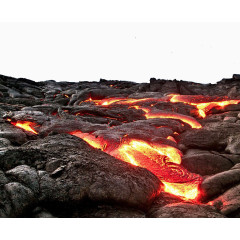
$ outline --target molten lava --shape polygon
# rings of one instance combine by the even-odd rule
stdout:
[[[30,132],[34,134],[38,134],[34,128],[37,125],[33,122],[27,121],[19,121],[15,122],[10,120],[10,123],[15,126],[19,128],[24,129],[26,131]]]
[[[119,145],[114,144],[105,140],[101,138],[96,138],[93,134],[83,133],[80,131],[77,131],[69,133],[81,138],[87,142],[95,148],[98,148],[112,156],[121,160],[129,163],[133,165],[146,168],[154,174],[161,180],[164,185],[164,189],[165,191],[181,197],[185,199],[190,199],[195,200],[199,193],[198,186],[201,181],[201,177],[197,174],[189,173],[187,170],[180,166],[182,153],[179,150],[173,147],[161,144],[152,143],[148,143],[142,140],[136,139],[123,139]]]
[[[176,143],[177,143],[175,139],[171,136],[168,136],[167,139]]]
[[[164,185],[165,186],[164,191],[180,197],[184,196],[185,199],[189,199],[193,200],[197,198],[199,196],[199,192],[198,185],[199,185],[201,181],[199,180],[191,182],[186,183],[188,184],[180,183],[176,183],[166,182],[162,180],[162,181]]]
[[[183,103],[195,106],[198,110],[198,114],[203,118],[205,118],[208,111],[209,112],[212,108],[216,107],[220,107],[222,108],[229,105],[234,104],[239,104],[240,102],[240,100],[231,100],[226,97],[223,98],[215,97],[215,101],[214,99],[213,101],[214,97],[195,96],[187,95],[176,95],[172,94],[171,96],[170,102],[176,103],[177,102],[183,102]]]
[[[89,99],[84,102],[88,102],[91,101],[93,102],[97,105],[104,106],[108,106],[112,104],[129,105],[134,108],[136,109],[140,109],[144,111],[146,119],[157,118],[168,118],[180,120],[188,124],[193,128],[200,128],[202,127],[200,123],[198,123],[198,121],[192,117],[172,112],[158,111],[154,110],[154,112],[151,107],[153,104],[150,105],[150,107],[142,107],[138,105],[131,105],[133,104],[147,102],[158,101],[156,102],[163,101],[167,101],[164,99],[158,98],[144,98],[140,99],[124,98],[112,98],[100,100],[92,100],[90,97]]]
[[[139,99],[127,98],[110,98],[99,100],[93,100],[90,98],[86,100],[83,102],[87,102],[91,101],[95,103],[97,105],[104,106],[108,106],[114,104],[129,105],[139,103],[150,102],[155,101],[157,102],[164,101],[164,99],[156,98],[143,98]]]
[[[203,118],[205,118],[207,113],[213,108],[216,107],[224,108],[226,106],[233,104],[239,104],[240,100],[232,100],[227,97],[215,97],[196,95],[183,95],[172,94],[168,95],[170,98],[144,98],[140,99],[126,98],[110,98],[99,100],[93,100],[90,98],[84,101],[85,102],[93,101],[97,105],[104,106],[108,106],[114,104],[128,105],[130,106],[133,104],[151,102],[155,101],[156,102],[164,102],[169,101],[173,103],[181,102],[185,104],[191,105],[196,107],[198,111],[198,115]],[[201,128],[201,126],[196,120],[192,118],[187,116],[183,117],[182,115],[175,114],[171,114],[164,115],[157,113],[151,113],[151,110],[148,108],[141,108],[138,105],[134,107],[138,107],[146,112],[146,118],[170,118],[182,120],[192,126],[192,128]],[[154,104],[150,104],[150,106],[154,106]]]
[[[193,118],[189,116],[184,115],[175,113],[169,113],[159,112],[153,113],[149,112],[145,114],[145,116],[147,119],[156,118],[168,118],[180,120],[188,124],[193,128],[200,128],[202,127],[200,123],[199,123]]]
[[[156,111],[157,110],[153,111],[152,112],[151,108],[141,107],[137,106],[133,106],[134,108],[143,110],[145,112],[145,116],[147,119],[158,118],[168,118],[180,120],[188,124],[193,128],[200,128],[202,127],[201,124],[192,117],[176,113],[172,112]]]
[[[101,136],[96,137],[93,133],[84,133],[78,130],[70,133],[82,139],[94,148],[99,149],[116,158],[136,166],[146,168],[158,177],[164,185],[164,191],[186,199],[196,200],[199,194],[199,189],[198,187],[202,180],[201,176],[194,173],[191,173],[181,166],[181,158],[182,154],[179,149],[167,145],[147,142],[142,139],[129,138],[127,134],[120,139],[113,141]],[[146,119],[157,118],[165,118],[176,119],[188,124],[193,128],[197,129],[203,127],[195,118],[178,113],[160,110],[154,107],[156,102],[166,102],[168,101],[172,103],[182,102],[182,103],[194,106],[198,111],[199,116],[205,118],[206,116],[212,108],[222,108],[231,104],[239,104],[240,100],[232,100],[225,97],[211,97],[201,96],[179,95],[174,94],[163,98],[147,98],[137,99],[120,97],[118,98],[111,98],[99,100],[93,100],[91,97],[83,102],[91,102],[100,107],[108,107],[111,105],[126,105],[130,108],[134,108],[142,110]],[[10,121],[12,124],[27,131],[37,134],[37,132],[34,128],[35,124],[27,121],[22,121],[14,122]],[[91,115],[93,114],[80,112],[75,115]],[[166,138],[171,141],[176,142],[172,135]],[[175,131],[174,136],[179,135]]]
[[[97,149],[99,149],[104,150],[106,145],[106,144],[102,139],[98,138],[97,138],[93,135],[88,133],[84,133],[78,130],[79,131],[75,131],[68,133],[70,134],[78,137],[82,139],[88,143],[88,144]]]

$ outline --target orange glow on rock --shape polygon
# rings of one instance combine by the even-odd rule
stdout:
[[[99,137],[99,139],[97,138],[93,135],[88,133],[84,133],[80,131],[76,131],[68,133],[75,136],[76,136],[82,139],[88,143],[88,144],[97,149],[105,150],[104,149],[105,144]]]
[[[139,155],[139,153],[143,154],[146,157],[151,158],[151,161],[154,161],[158,163],[158,164],[162,164],[162,162],[159,162],[159,156],[164,156],[168,157],[163,161],[167,162],[169,161],[178,164],[182,163],[181,162],[181,152],[177,149],[173,147],[161,144],[150,144],[142,140],[130,139],[131,140],[126,140],[116,149],[122,154],[114,153],[114,154],[117,158],[121,158],[121,160],[128,162],[121,154],[125,155],[124,151],[126,152],[134,158],[137,164],[133,164],[138,166],[142,165],[141,160],[133,156],[135,155]]]
[[[177,196],[184,197],[182,198],[193,200],[197,198],[199,194],[198,185],[199,185],[199,181],[194,181],[190,183],[174,183],[162,181],[162,182],[164,185],[164,191],[172,194]]]
[[[17,127],[25,130],[26,131],[31,132],[35,134],[38,134],[34,128],[35,125],[36,127],[36,124],[32,122],[28,121],[22,121],[12,122],[11,120],[11,124]]]
[[[130,138],[126,133],[121,139],[111,140],[102,136],[97,137],[91,133],[84,133],[78,130],[70,133],[82,139],[95,149],[99,149],[116,158],[136,166],[146,168],[158,177],[164,186],[164,191],[175,195],[184,199],[197,200],[200,193],[198,187],[202,180],[202,177],[194,173],[191,173],[181,166],[181,159],[182,155],[181,151],[174,147],[162,144],[147,142],[146,140]],[[115,98],[110,98],[98,100],[93,100],[91,97],[83,102],[91,102],[100,107],[107,107],[111,105],[125,105],[129,108],[135,108],[143,111],[142,114],[146,119],[159,118],[165,118],[174,119],[182,121],[182,125],[187,122],[191,127],[197,129],[202,127],[200,123],[193,117],[173,112],[160,110],[154,107],[157,102],[180,102],[195,106],[200,117],[205,118],[208,112],[215,107],[223,107],[232,104],[238,104],[240,100],[231,100],[222,97],[218,98],[201,96],[193,96],[172,94],[167,97],[162,98],[145,98],[137,99],[121,97]],[[37,134],[34,128],[34,123],[24,121],[20,123],[11,123],[18,127]],[[75,115],[91,115],[93,114],[80,112]],[[172,136],[168,136],[167,139],[171,141],[176,142]],[[174,136],[179,135],[177,132],[174,132]],[[105,117],[108,118],[113,119],[115,118]]]
[[[139,99],[127,98],[110,98],[99,100],[93,100],[90,98],[84,101],[85,102],[93,101],[96,105],[104,106],[108,106],[113,104],[130,105],[139,103],[150,102],[154,101],[157,102],[164,102],[169,101],[173,103],[181,102],[185,104],[191,105],[196,107],[198,111],[198,115],[203,118],[205,118],[208,111],[209,112],[212,108],[216,107],[220,107],[223,108],[228,105],[235,104],[239,104],[240,100],[232,100],[227,98],[229,97],[213,97],[198,95],[186,95],[170,94],[167,96],[171,98],[143,98]],[[200,128],[199,124],[194,123],[194,128]],[[152,113],[148,118],[154,118]],[[138,106],[138,110],[139,109],[145,110],[143,109]],[[190,124],[192,121],[191,119],[188,124]],[[154,106],[154,103],[149,106]],[[135,108],[137,107],[136,105]],[[149,109],[148,112],[150,111]]]
[[[123,98],[111,98],[107,99],[101,100],[97,102],[96,101],[96,105],[107,106],[120,101],[125,99]]]
[[[101,136],[97,137],[93,134],[89,133],[84,133],[78,130],[70,133],[82,139],[94,148],[102,151],[118,159],[139,167],[142,167],[147,169],[157,176],[164,185],[164,191],[186,199],[197,200],[200,193],[198,187],[202,180],[202,177],[194,173],[191,173],[181,166],[181,159],[182,155],[181,151],[176,148],[167,145],[147,142],[141,139],[134,139],[125,134],[122,138],[115,141],[107,139]],[[100,107],[108,107],[111,105],[123,105],[143,111],[142,114],[146,119],[161,118],[166,118],[179,120],[183,123],[187,123],[193,128],[197,129],[202,127],[200,123],[193,117],[173,112],[159,110],[154,107],[158,102],[167,102],[176,103],[180,102],[186,104],[194,106],[198,112],[199,117],[205,118],[211,109],[215,108],[223,108],[228,105],[233,104],[239,104],[240,100],[232,100],[227,97],[218,97],[195,95],[183,95],[171,94],[167,97],[159,98],[144,98],[138,99],[122,97],[109,98],[98,100],[93,100],[91,97],[83,102],[90,102]],[[6,119],[12,124],[34,134],[38,134],[34,127],[37,124],[27,121],[20,121],[14,122],[10,119]],[[80,112],[75,115],[93,115],[90,113],[82,113]],[[176,142],[173,136],[168,136],[167,139]],[[65,97],[69,99],[69,95],[64,94]],[[174,132],[175,136],[180,134]],[[105,118],[115,119],[111,117],[107,117]]]
[[[169,118],[173,119],[180,120],[188,124],[193,128],[202,128],[201,124],[193,118],[189,116],[184,115],[176,113],[170,113],[172,112],[166,113],[164,112],[154,113],[149,112],[145,114],[145,116],[147,119],[158,118]]]
[[[180,95],[172,94],[168,96],[171,96],[170,102],[176,103],[177,102],[183,102],[183,103],[195,106],[198,110],[198,114],[203,118],[207,117],[206,116],[206,113],[215,107],[220,107],[224,108],[226,106],[233,104],[239,104],[240,102],[240,100],[233,100],[227,99],[227,97],[221,99],[216,97],[216,101],[212,101],[202,102],[202,101],[206,100],[211,97],[198,96]]]
[[[167,139],[172,141],[176,143],[176,141],[172,136],[168,136]]]
[[[201,181],[201,177],[196,174],[190,173],[180,165],[181,163],[181,158],[182,154],[181,151],[173,147],[169,146],[163,144],[149,143],[145,141],[137,139],[128,139],[126,135],[121,142],[117,145],[111,142],[107,142],[107,141],[101,138],[97,138],[93,135],[88,133],[83,133],[80,131],[76,131],[71,133],[69,133],[81,138],[87,142],[94,148],[98,148],[112,156],[116,158],[136,166],[142,167],[147,169],[154,174],[163,182],[165,191],[171,193],[180,197],[184,199],[189,199],[193,200],[196,199],[199,193],[198,186]]]
[[[157,98],[143,98],[139,99],[127,98],[108,98],[100,100],[93,100],[90,98],[86,100],[83,102],[87,102],[91,101],[95,103],[97,105],[104,106],[108,106],[114,104],[129,105],[137,103],[149,102],[153,101],[160,102],[158,101],[163,101],[163,99]]]
[[[145,116],[147,119],[156,118],[168,118],[180,120],[188,124],[193,128],[200,128],[202,127],[200,123],[198,123],[198,121],[192,117],[172,112],[157,111],[153,112],[151,108],[152,107],[143,107],[136,105],[132,106],[129,107],[131,107],[142,110],[145,112]],[[142,102],[153,101],[162,101],[162,99],[150,98],[137,99],[125,98],[108,98],[110,99],[96,100],[92,100],[96,105],[107,106],[108,106],[114,103],[124,105],[129,105]],[[85,100],[88,101],[90,100]]]
[[[134,106],[134,108],[143,110],[145,112],[145,116],[147,119],[158,118],[168,118],[180,120],[188,124],[193,128],[200,128],[202,127],[200,123],[195,119],[192,117],[176,113],[172,112],[166,112],[162,111],[154,112],[151,111],[151,108],[142,107],[136,106]]]

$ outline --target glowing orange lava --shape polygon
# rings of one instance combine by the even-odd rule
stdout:
[[[175,113],[163,113],[165,112],[154,113],[148,112],[150,113],[146,113],[145,115],[147,119],[156,118],[168,118],[180,120],[188,124],[193,128],[200,128],[202,127],[200,123],[193,118],[189,116],[184,115]]]
[[[93,100],[90,98],[84,101],[85,102],[93,101],[96,105],[104,106],[108,106],[113,104],[130,105],[134,104],[154,101],[157,102],[164,102],[169,101],[173,103],[181,102],[186,104],[191,105],[196,107],[198,111],[198,115],[203,118],[205,118],[208,111],[209,112],[212,108],[216,107],[220,107],[222,108],[229,105],[234,104],[239,104],[240,100],[232,100],[227,98],[229,97],[213,97],[198,95],[185,95],[172,94],[168,95],[171,99],[161,98],[143,98],[139,99],[127,98],[110,98],[99,100]],[[175,119],[180,119],[181,117],[183,122],[184,121],[191,125],[194,128],[201,128],[201,126],[197,121],[193,122],[193,119],[190,119],[185,117],[185,119],[184,120],[182,116],[175,116]],[[148,118],[161,118],[161,115],[154,114],[150,114],[145,116]],[[139,108],[145,111],[146,109],[141,108]],[[169,116],[169,118],[173,118],[173,116]],[[149,105],[153,107],[154,104]],[[148,108],[148,112],[150,111]],[[162,117],[166,118],[166,116]]]
[[[127,98],[110,98],[99,100],[93,100],[90,98],[86,100],[83,102],[87,102],[91,101],[95,103],[97,105],[104,106],[108,106],[114,104],[129,105],[137,103],[149,102],[153,101],[160,102],[158,101],[163,101],[163,99],[157,98],[143,98],[139,99]]]
[[[38,134],[34,128],[33,127],[37,125],[33,122],[27,121],[19,121],[15,122],[11,121],[11,125],[12,124],[17,127],[25,130],[26,131],[31,132],[35,134]]]
[[[96,105],[107,106],[120,101],[126,99],[124,98],[110,98],[108,99],[104,99],[99,101],[95,101]]]
[[[168,118],[180,120],[188,124],[193,128],[200,128],[202,127],[200,123],[195,119],[192,117],[176,113],[172,112],[157,111],[155,110],[154,112],[150,110],[152,109],[150,108],[135,106],[134,106],[134,108],[143,110],[145,112],[145,116],[147,119],[158,118]]]
[[[232,104],[236,104],[240,103],[240,100],[233,100],[227,99],[227,97],[221,99],[216,97],[216,101],[207,101],[210,97],[199,96],[183,95],[176,95],[172,94],[171,96],[170,102],[176,103],[177,102],[183,102],[183,103],[195,106],[198,110],[198,114],[203,118],[207,117],[206,116],[206,113],[210,111],[212,108],[217,107],[224,107]],[[205,100],[206,102],[201,102]]]
[[[178,183],[166,182],[162,180],[162,182],[164,185],[165,186],[164,191],[180,197],[183,197],[183,195],[185,199],[189,199],[193,200],[197,198],[199,194],[199,191],[198,186],[200,183],[199,179],[198,181],[189,182],[186,184],[182,183]]]
[[[71,133],[69,133],[81,138],[87,142],[95,148],[98,148],[112,156],[121,160],[129,163],[133,165],[142,167],[147,169],[153,173],[161,180],[164,185],[164,191],[168,192],[175,195],[179,196],[185,199],[196,199],[199,193],[198,186],[201,181],[201,177],[197,174],[189,173],[187,170],[180,166],[182,153],[177,149],[173,147],[162,144],[155,144],[148,143],[142,140],[136,139],[123,139],[123,141],[117,145],[107,141],[101,138],[96,138],[93,134],[83,133],[80,131],[76,131]]]
[[[202,127],[200,123],[195,119],[192,117],[172,112],[156,111],[157,110],[153,111],[151,107],[143,107],[136,105],[132,106],[131,104],[133,104],[151,101],[164,101],[163,99],[151,98],[136,99],[128,98],[108,98],[110,99],[96,100],[89,99],[84,102],[93,101],[96,105],[107,106],[113,104],[130,105],[130,107],[134,107],[136,109],[140,109],[144,111],[145,112],[145,116],[147,119],[156,118],[168,118],[180,120],[188,124],[193,128],[200,128]]]
[[[147,142],[141,139],[130,138],[126,133],[121,139],[114,141],[101,136],[96,137],[93,133],[84,133],[78,130],[70,133],[82,139],[94,148],[99,149],[116,158],[134,165],[148,169],[160,179],[164,186],[164,191],[186,199],[196,200],[200,193],[198,187],[202,180],[201,176],[194,173],[191,173],[181,166],[181,159],[182,155],[181,151],[174,147],[162,144]],[[231,100],[226,97],[215,97],[180,95],[173,94],[166,97],[162,98],[145,98],[137,99],[121,97],[115,98],[110,98],[98,100],[93,100],[91,97],[83,102],[91,102],[100,107],[108,107],[111,105],[125,105],[130,106],[127,108],[135,108],[143,111],[142,114],[146,119],[159,118],[166,118],[179,120],[190,125],[193,128],[200,129],[202,126],[195,118],[178,113],[160,110],[154,107],[157,102],[169,102],[173,103],[182,102],[182,103],[194,106],[197,110],[200,117],[205,118],[208,113],[212,108],[217,107],[222,108],[228,105],[240,103],[240,100]],[[37,134],[36,130],[34,129],[35,123],[25,121],[11,122],[12,124],[27,131]],[[175,131],[173,135],[166,138],[171,141],[176,142],[173,136],[180,135]],[[91,115],[93,114],[80,112],[75,115]],[[108,118],[113,119],[115,118],[105,117]]]
[[[172,136],[168,136],[167,139],[176,143],[176,141]]]
[[[88,143],[88,144],[97,149],[99,149],[104,150],[106,145],[106,143],[101,138],[97,138],[93,135],[88,133],[84,133],[78,130],[76,131],[70,132],[69,134],[76,136],[82,139]]]

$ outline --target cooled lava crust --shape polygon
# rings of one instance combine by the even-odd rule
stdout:
[[[240,210],[240,76],[235,73],[231,79],[224,79],[216,84],[203,84],[173,80],[150,79],[150,83],[137,83],[125,81],[106,80],[102,79],[98,82],[59,82],[53,81],[35,82],[24,78],[17,79],[0,75],[0,217],[239,217]]]

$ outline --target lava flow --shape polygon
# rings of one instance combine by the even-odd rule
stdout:
[[[104,138],[105,137],[95,137],[94,133],[84,133],[78,130],[77,131],[69,133],[82,139],[95,148],[103,151],[116,158],[134,165],[148,169],[160,179],[164,186],[164,191],[186,199],[196,200],[200,193],[198,187],[202,180],[201,176],[189,172],[181,166],[181,159],[182,153],[176,148],[167,145],[148,142],[141,139],[130,138],[126,136],[118,142],[114,142]],[[236,104],[240,103],[240,100],[231,100],[226,97],[214,97],[198,96],[178,95],[174,94],[163,98],[146,98],[138,99],[119,97],[121,98],[111,98],[99,100],[93,100],[90,98],[83,102],[91,102],[100,107],[108,107],[111,105],[126,105],[130,108],[134,108],[142,110],[146,119],[157,118],[165,118],[176,119],[188,124],[193,128],[197,129],[202,127],[200,123],[193,117],[173,112],[163,111],[155,108],[153,102],[169,102],[174,103],[181,102],[185,104],[196,106],[200,117],[204,118],[209,111],[215,107],[223,107],[232,104]],[[34,128],[35,124],[31,122],[25,121],[12,122],[10,119],[11,124],[30,132],[37,134],[36,130]],[[166,138],[174,142],[176,141],[171,135]]]
[[[91,99],[90,101],[92,101],[97,105],[104,106],[108,106],[114,104],[129,105],[139,103],[149,102],[154,101],[158,102],[160,101],[164,101],[164,99],[156,98],[143,98],[139,99],[127,98],[110,98],[99,100],[93,100],[90,98]],[[89,99],[85,101],[86,102],[90,100]]]
[[[127,105],[136,109],[140,109],[144,111],[146,119],[157,118],[167,118],[180,120],[188,124],[193,128],[200,128],[202,127],[200,123],[195,119],[193,117],[180,114],[172,112],[160,111],[152,111],[152,107],[141,107],[138,105],[131,105],[134,104],[139,103],[156,101],[157,102],[166,101],[166,99],[156,98],[144,98],[140,99],[124,98],[113,98],[98,100],[92,100],[90,97],[89,99],[84,102],[88,102],[91,101],[93,102],[97,105],[104,106],[108,106],[114,104]]]
[[[143,110],[145,113],[145,115],[146,119],[159,118],[167,118],[180,120],[188,124],[193,128],[200,128],[202,127],[200,123],[195,119],[192,117],[176,113],[172,112],[158,111],[152,111],[151,108],[141,107],[137,106],[133,106],[134,108]]]
[[[26,131],[30,132],[34,134],[38,134],[34,128],[36,125],[36,123],[28,121],[11,121],[11,119],[8,119],[9,122],[13,125],[17,127],[25,130]]]
[[[184,95],[180,95],[172,94],[171,96],[170,102],[176,103],[177,102],[183,102],[183,103],[195,106],[198,110],[198,114],[203,118],[205,118],[208,111],[209,112],[212,108],[217,107],[224,107],[232,104],[236,104],[240,103],[240,100],[233,100],[229,99],[226,97],[222,98],[218,97],[208,97],[200,96]]]
[[[198,186],[201,182],[201,178],[199,175],[188,172],[187,170],[180,166],[181,160],[181,152],[177,149],[173,147],[161,144],[151,143],[142,140],[136,139],[124,139],[118,146],[101,138],[97,138],[92,134],[87,133],[83,133],[79,131],[69,133],[81,138],[87,142],[95,148],[98,148],[112,156],[121,160],[129,163],[136,166],[142,167],[147,169],[157,176],[161,180],[164,185],[164,191],[175,195],[180,197],[184,199],[189,199],[193,200],[196,199],[199,193]]]
[[[130,105],[139,103],[150,102],[164,102],[169,101],[173,103],[182,102],[182,103],[194,106],[197,108],[199,117],[205,118],[207,114],[212,108],[217,107],[223,108],[223,107],[234,104],[239,104],[240,100],[233,100],[226,97],[209,96],[195,95],[186,95],[170,94],[168,99],[166,98],[144,98],[140,99],[126,98],[110,98],[99,100],[93,100],[90,98],[84,102],[92,101],[97,105],[104,106],[108,106],[113,104]],[[201,128],[201,125],[194,119],[190,117],[186,116],[179,115],[175,113],[169,114],[155,113],[151,113],[151,108],[144,109],[137,105],[138,107],[146,112],[146,118],[169,118],[178,119],[182,121],[187,123],[193,127],[191,128]]]

